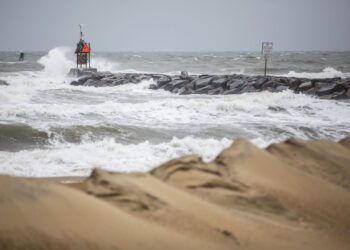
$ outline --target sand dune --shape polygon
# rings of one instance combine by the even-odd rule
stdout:
[[[95,169],[90,176],[81,182],[66,184],[53,183],[46,180],[29,180],[5,176],[0,176],[0,249],[350,249],[350,243],[350,177],[350,136],[338,143],[325,140],[307,140],[291,139],[282,143],[270,145],[267,149],[260,149],[244,139],[236,139],[232,146],[222,152],[213,162],[206,163],[196,156],[186,156],[167,162],[147,173],[121,174]]]

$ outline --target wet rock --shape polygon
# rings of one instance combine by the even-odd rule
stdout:
[[[239,94],[241,90],[241,88],[234,88],[236,89],[227,90],[223,92],[224,95]]]
[[[113,75],[109,72],[97,72],[91,75],[92,76],[88,76],[86,77],[94,80],[101,80],[103,78],[108,77]]]
[[[254,87],[258,89],[260,89],[263,85],[263,84],[267,82],[269,80],[266,78],[261,78],[259,79],[254,83]]]
[[[195,87],[195,89],[200,89],[208,85],[209,85],[210,81],[211,83],[212,77],[208,76],[210,77],[205,76],[205,77],[202,78],[202,77],[197,80],[194,81]]]
[[[301,91],[305,91],[313,87],[312,82],[310,81],[306,82],[305,82],[299,85],[298,90]]]
[[[344,87],[347,89],[349,89],[350,87],[350,80],[348,79],[349,80],[345,80],[343,83]]]
[[[215,95],[222,94],[224,90],[222,87],[219,87],[208,91],[208,94],[211,95]]]
[[[305,94],[314,95],[316,94],[316,88],[312,88],[308,90],[305,92]]]
[[[276,92],[276,90],[275,89],[271,87],[267,87],[267,88],[263,90],[265,91],[272,92]]]
[[[79,86],[80,85],[78,81],[74,81],[70,83],[70,85],[77,86]]]
[[[221,77],[217,79],[213,79],[211,83],[210,84],[216,88],[220,87],[225,88],[225,86],[227,82],[227,78],[225,77]]]
[[[292,78],[290,79],[289,80],[288,86],[293,90],[296,90],[300,85],[301,84],[301,80],[300,79]]]
[[[178,94],[183,95],[184,95],[188,94],[188,90],[184,87],[183,87],[179,89]]]
[[[332,98],[332,94],[327,95],[319,96],[320,99],[331,99]]]
[[[160,88],[164,86],[164,85],[168,83],[172,80],[171,77],[164,75],[163,75],[157,80],[157,84],[158,88]]]
[[[231,82],[227,83],[227,86],[228,90],[235,89],[242,86],[245,82],[243,80],[239,79],[238,80],[234,80]]]
[[[347,97],[346,92],[344,89],[343,91],[337,92],[332,93],[332,95],[331,99],[337,100],[341,99],[345,99]]]
[[[0,87],[1,85],[4,86],[8,86],[9,85],[6,81],[2,80],[0,80]]]
[[[316,91],[316,94],[320,96],[327,95],[332,94],[330,93],[341,91],[343,87],[344,86],[339,85],[335,83],[333,83],[331,84],[321,88],[320,89]]]
[[[192,82],[185,84],[184,87],[186,90],[191,90],[189,89],[194,90],[195,86],[195,84],[192,80]]]
[[[170,76],[161,74],[151,74],[123,73],[113,74],[109,72],[95,72],[90,75],[82,77],[79,79],[71,82],[71,85],[78,86],[92,86],[96,87],[115,86],[132,83],[137,84],[145,80],[153,79],[156,84],[151,84],[149,88],[154,90],[158,89],[162,89],[183,95],[188,94],[208,94],[212,95],[223,94],[237,94],[249,92],[258,92],[263,90],[273,92],[279,92],[288,89],[290,89],[298,93],[302,93],[312,95],[316,95],[323,99],[350,99],[350,78],[340,79],[341,78],[324,79],[291,78],[270,76],[266,77],[261,76],[227,75],[188,75],[187,72],[182,72],[181,75]]]
[[[99,82],[95,80],[90,78],[91,79],[87,79],[89,80],[85,81],[83,85],[86,86],[98,86],[98,84]]]
[[[331,83],[342,79],[338,77],[336,78],[325,78],[311,79],[311,81],[314,85],[316,82],[320,82]]]
[[[251,85],[249,87],[249,85],[241,89],[240,93],[244,93],[257,92],[257,88],[256,90],[255,87]]]
[[[196,94],[207,94],[209,91],[210,90],[212,89],[212,86],[208,85],[199,89],[197,89],[193,92]]]
[[[86,77],[83,77],[79,79],[78,79],[77,83],[79,84],[77,85],[82,85],[88,80],[93,78],[89,76],[84,76]]]
[[[279,82],[283,84],[288,84],[289,82],[288,78],[282,77],[284,78],[279,78]]]
[[[270,80],[263,84],[262,89],[272,88],[274,89],[281,85],[281,81],[280,83],[277,79],[274,79]]]
[[[116,86],[120,85],[125,84],[125,80],[123,79],[115,79],[117,80],[113,80],[111,83],[111,86]]]
[[[315,82],[315,87],[317,88],[321,88],[327,85],[329,83],[325,82]]]
[[[186,84],[189,83],[188,80],[176,80],[172,81],[163,86],[164,90],[166,90],[171,91],[176,88],[180,88]]]
[[[113,82],[114,78],[113,80],[113,76],[111,77],[105,77],[100,80],[101,84],[104,85],[108,84]]]

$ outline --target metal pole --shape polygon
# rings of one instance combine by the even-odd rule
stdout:
[[[264,75],[266,78],[267,64],[267,58],[265,55],[265,64]]]

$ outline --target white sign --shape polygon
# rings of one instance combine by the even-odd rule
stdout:
[[[262,45],[262,54],[266,57],[267,57],[272,53],[273,43],[271,42],[263,42]]]

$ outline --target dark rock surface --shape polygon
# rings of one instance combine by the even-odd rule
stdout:
[[[154,83],[150,85],[150,89],[156,90],[161,89],[182,95],[194,94],[225,95],[264,91],[275,92],[280,92],[289,89],[297,93],[302,93],[317,96],[324,99],[350,99],[350,78],[307,79],[303,78],[272,76],[261,76],[231,75],[189,75],[185,70],[179,75],[149,74],[135,73],[123,73],[113,74],[109,72],[97,72],[72,82],[71,85],[80,86],[92,86],[97,87],[116,86],[129,83],[139,84],[141,81],[153,79]]]
[[[3,85],[4,86],[8,86],[9,85],[6,81],[2,80],[0,80],[0,86]]]

